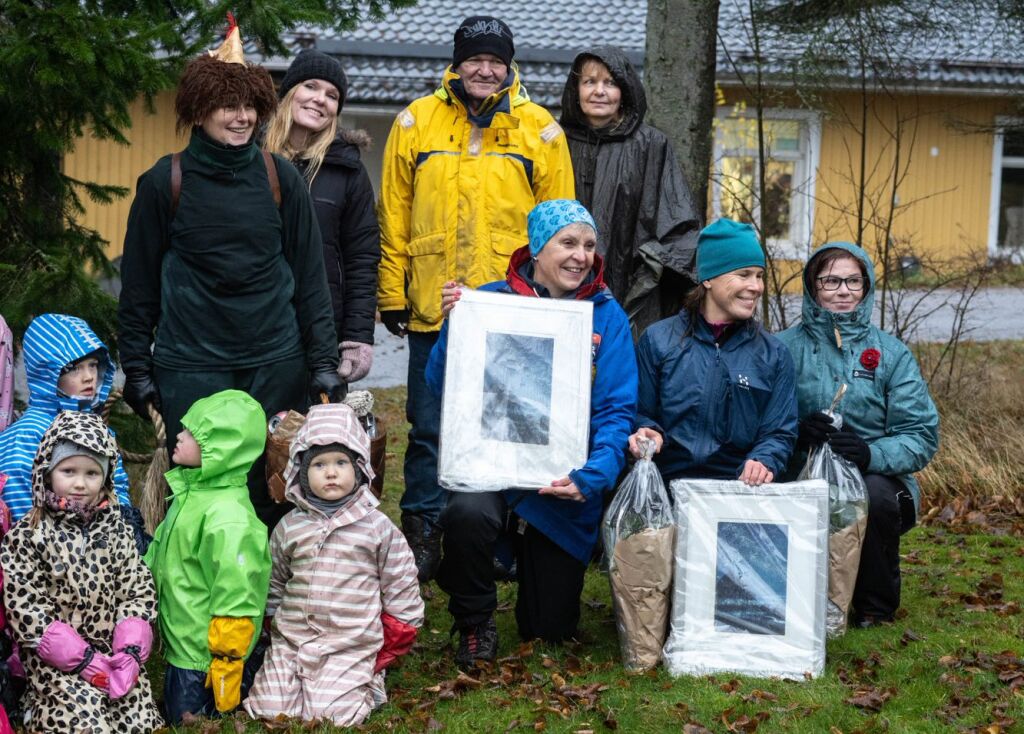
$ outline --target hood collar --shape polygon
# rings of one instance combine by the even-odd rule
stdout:
[[[370,440],[351,407],[344,404],[324,404],[311,406],[306,421],[298,430],[289,450],[289,461],[284,477],[286,485],[285,498],[306,511],[322,513],[307,501],[300,487],[299,478],[303,453],[314,445],[340,444],[357,454],[356,464],[363,474],[364,482],[356,491],[368,490],[369,483],[375,475],[370,462]],[[358,497],[338,514],[342,516],[351,511],[353,506],[361,501]]]
[[[470,121],[479,128],[516,126],[518,122],[511,120],[503,120],[499,114],[508,115],[513,108],[530,100],[525,89],[520,83],[518,67],[514,61],[509,67],[508,75],[499,90],[483,100],[476,113],[470,112],[468,102],[463,90],[461,78],[450,65],[444,73],[441,87],[434,94],[449,103],[458,105],[465,113]]]
[[[85,321],[73,316],[52,313],[39,315],[28,326],[23,339],[23,348],[29,394],[29,407],[42,409],[54,414],[62,410],[94,412],[99,409],[107,399],[112,386],[115,367],[107,349]],[[63,367],[96,351],[100,366],[96,394],[91,401],[83,401],[59,393],[57,387]]]
[[[506,281],[512,291],[518,294],[535,297],[540,297],[532,281],[532,257],[528,245],[520,248],[512,254],[506,274]],[[587,300],[607,292],[607,288],[604,279],[604,259],[595,253],[594,264],[588,277],[585,281],[576,291],[573,297],[576,300]]]
[[[196,489],[213,488],[243,484],[252,465],[264,451],[267,430],[266,417],[260,404],[244,392],[237,390],[224,390],[195,402],[181,420],[182,426],[190,431],[201,448],[201,467],[177,467],[166,474],[168,480],[175,492],[185,488]]]
[[[575,58],[563,91],[560,123],[567,133],[578,139],[605,140],[620,140],[631,136],[643,121],[647,110],[646,94],[638,73],[626,54],[622,49],[612,46],[600,46],[579,53]],[[581,110],[578,84],[582,67],[587,60],[597,60],[606,66],[622,92],[620,107],[623,115],[618,122],[604,128],[593,129]]]
[[[46,507],[48,512],[82,522],[88,522],[100,511],[117,503],[114,487],[114,474],[118,452],[116,441],[99,415],[72,411],[63,411],[58,414],[43,436],[33,462],[32,475],[32,488],[33,504],[35,508]],[[70,504],[57,502],[55,496],[47,487],[45,479],[56,444],[62,440],[67,440],[84,447],[104,458],[108,462],[107,473],[101,492],[100,502],[93,508],[83,508]]]
[[[847,242],[830,242],[822,245],[814,251],[805,266],[803,274],[803,283],[804,295],[802,307],[802,327],[817,339],[828,341],[839,346],[842,339],[852,339],[862,337],[870,330],[876,284],[874,266],[868,254],[857,245]],[[853,311],[848,313],[834,313],[818,305],[814,297],[812,268],[818,255],[830,249],[843,250],[863,264],[868,276],[869,288],[861,301]]]

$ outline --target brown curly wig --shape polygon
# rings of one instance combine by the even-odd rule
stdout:
[[[277,106],[277,96],[271,76],[263,67],[249,63],[243,64],[225,62],[208,55],[202,55],[191,61],[185,69],[179,82],[175,104],[177,120],[176,128],[179,133],[199,124],[218,108],[245,105],[253,105],[257,114],[257,128],[273,114]]]

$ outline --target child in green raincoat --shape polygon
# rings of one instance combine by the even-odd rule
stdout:
[[[160,630],[166,646],[165,704],[168,723],[179,724],[184,713],[207,715],[234,710],[245,693],[242,689],[243,667],[256,642],[266,604],[271,566],[266,527],[256,516],[245,481],[251,466],[264,450],[267,420],[260,404],[243,391],[226,390],[196,401],[182,419],[183,431],[178,434],[173,459],[177,467],[166,474],[174,499],[163,522],[159,525],[145,559],[153,573],[158,592]]]

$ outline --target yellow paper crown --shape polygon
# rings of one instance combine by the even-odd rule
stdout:
[[[213,57],[225,63],[230,63],[245,64],[245,59],[243,46],[241,41],[239,28],[232,13],[227,12],[228,28],[225,39],[219,48],[208,53]]]

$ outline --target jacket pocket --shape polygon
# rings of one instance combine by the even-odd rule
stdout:
[[[444,251],[445,233],[441,231],[419,237],[411,241],[408,247],[410,266],[408,298],[413,319],[428,324],[435,324],[441,321],[441,288],[446,279],[447,270]]]
[[[752,370],[730,370],[728,384],[725,397],[728,432],[728,441],[736,448],[745,452],[751,448],[756,439],[763,415],[771,396],[771,387],[760,372]]]
[[[525,244],[522,236],[514,233],[501,231],[492,231],[491,236],[491,272],[489,280],[500,280],[505,278],[508,268],[511,255]]]

